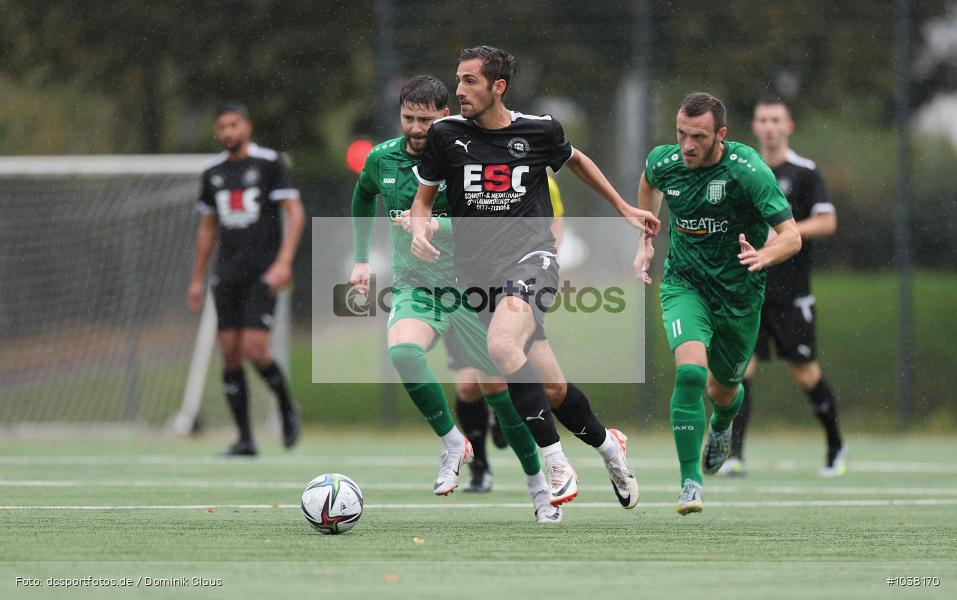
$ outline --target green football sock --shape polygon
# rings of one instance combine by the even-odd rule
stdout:
[[[496,394],[485,396],[486,403],[491,407],[495,414],[504,436],[518,458],[526,475],[533,475],[541,471],[541,466],[537,444],[512,403],[508,390],[504,390]]]
[[[697,365],[681,365],[676,369],[675,385],[670,405],[670,416],[676,448],[680,464],[681,484],[688,478],[703,484],[703,478],[700,462],[703,438],[707,421],[702,395],[706,385],[707,369]]]
[[[438,436],[442,436],[450,432],[454,426],[444,391],[426,360],[424,350],[420,345],[409,343],[399,343],[389,349],[389,358],[399,374],[408,393],[418,409]]]
[[[714,431],[719,432],[724,431],[731,426],[742,405],[744,396],[744,390],[743,386],[739,385],[738,390],[731,402],[726,406],[718,406],[709,396],[713,409],[711,420],[711,426]]]

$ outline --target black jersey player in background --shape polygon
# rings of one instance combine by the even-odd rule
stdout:
[[[745,395],[741,410],[733,425],[731,458],[718,473],[739,476],[747,474],[743,453],[744,437],[750,414],[752,395],[752,381],[758,362],[770,360],[772,340],[778,356],[787,362],[790,375],[807,395],[818,419],[825,430],[827,445],[825,464],[819,473],[825,477],[841,476],[846,470],[846,448],[838,428],[835,398],[816,358],[814,297],[811,292],[810,281],[811,251],[808,241],[833,235],[837,228],[837,216],[823,180],[814,162],[798,155],[790,148],[789,139],[795,126],[790,107],[780,98],[767,98],[759,101],[755,107],[752,125],[762,157],[772,169],[780,187],[789,202],[800,233],[805,242],[801,251],[785,262],[769,270],[760,328],[755,353],[744,378]]]
[[[188,308],[196,312],[202,307],[207,266],[218,237],[218,256],[214,274],[211,280],[218,321],[218,339],[224,359],[224,390],[239,431],[239,440],[227,450],[226,455],[251,456],[256,454],[249,416],[247,385],[243,368],[243,360],[250,360],[276,396],[281,416],[284,444],[288,449],[296,444],[300,431],[298,406],[291,399],[284,375],[270,354],[270,334],[277,293],[291,282],[292,265],[304,224],[304,213],[297,190],[290,184],[287,166],[276,151],[261,147],[251,142],[252,126],[247,107],[231,101],[218,108],[214,132],[226,150],[211,160],[202,176],[200,198],[197,207],[202,216],[198,229],[195,259],[187,299]]]
[[[638,483],[625,462],[625,437],[616,430],[607,430],[595,417],[583,392],[566,381],[543,332],[543,319],[559,284],[546,166],[556,172],[565,165],[615,207],[632,225],[653,235],[660,224],[655,216],[626,203],[590,159],[567,143],[561,125],[551,117],[526,115],[507,109],[502,101],[515,70],[514,56],[496,48],[481,46],[463,50],[459,56],[456,93],[462,114],[435,121],[429,132],[424,158],[415,171],[420,183],[413,207],[413,253],[423,261],[435,260],[440,254],[430,243],[431,229],[426,225],[440,182],[445,181],[453,223],[454,261],[459,289],[496,290],[488,299],[489,308],[479,313],[488,326],[489,353],[506,380],[511,398],[542,451],[555,506],[571,500],[578,494],[577,477],[562,450],[551,413],[567,428],[601,453],[620,504],[632,509],[638,501]],[[543,381],[560,388],[561,405],[551,408]]]

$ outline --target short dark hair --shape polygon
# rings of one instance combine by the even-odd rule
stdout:
[[[475,47],[463,49],[459,54],[458,63],[479,58],[482,62],[481,73],[488,80],[489,90],[495,81],[501,79],[507,83],[506,92],[511,79],[517,72],[516,58],[504,50],[485,45]]]
[[[247,120],[250,119],[250,115],[248,107],[243,103],[236,101],[225,101],[218,106],[216,112],[216,116],[217,120],[223,114],[232,112],[238,114]]]
[[[764,95],[759,98],[755,105],[755,108],[762,106],[770,106],[779,105],[785,108],[789,117],[793,119],[793,110],[791,104],[785,99],[776,95]]]
[[[707,93],[701,92],[695,92],[687,95],[682,101],[679,107],[679,112],[689,117],[695,117],[703,115],[710,112],[714,118],[715,132],[726,126],[726,108],[722,101],[715,97]]]
[[[436,77],[429,75],[416,75],[408,80],[403,87],[399,96],[399,103],[400,107],[404,105],[420,106],[439,110],[448,107],[449,92],[445,85]]]

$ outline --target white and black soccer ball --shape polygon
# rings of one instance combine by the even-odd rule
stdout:
[[[301,500],[301,508],[305,518],[313,528],[324,534],[339,534],[348,531],[355,526],[362,514],[364,501],[361,490],[353,480],[345,475],[334,473],[328,473],[319,476],[308,483],[303,492]]]

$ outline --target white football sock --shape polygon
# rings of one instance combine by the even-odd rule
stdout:
[[[553,444],[542,448],[541,449],[544,461],[547,464],[557,461],[569,462],[562,449],[560,441]]]
[[[464,448],[466,439],[462,432],[456,427],[449,431],[450,432],[440,437],[446,450],[461,452]]]
[[[550,489],[547,481],[544,475],[543,471],[539,470],[535,475],[526,475],[526,484],[530,495],[534,495],[536,492],[547,491]]]
[[[605,441],[596,449],[606,461],[616,459],[620,454],[621,449],[617,439],[606,429],[606,436]]]

